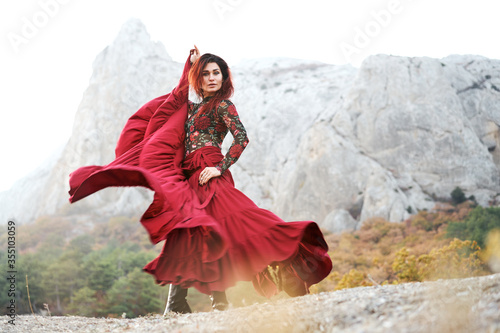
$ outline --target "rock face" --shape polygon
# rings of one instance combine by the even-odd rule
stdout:
[[[260,206],[271,210],[286,220],[315,220],[323,228],[336,232],[355,229],[369,217],[381,217],[391,221],[401,221],[419,210],[433,208],[436,198],[446,198],[457,185],[469,196],[473,195],[481,205],[496,204],[500,190],[500,61],[476,56],[452,56],[442,59],[398,57],[378,55],[367,58],[359,69],[310,61],[278,58],[249,60],[232,68],[236,91],[233,100],[249,133],[250,143],[238,162],[231,167],[237,186]],[[178,81],[183,65],[171,60],[161,44],[152,43],[141,21],[133,20],[125,24],[117,39],[95,59],[94,72],[76,115],[72,137],[56,161],[34,180],[23,180],[8,191],[0,194],[2,218],[15,217],[20,223],[31,221],[39,215],[92,213],[103,218],[114,215],[139,215],[150,203],[152,196],[149,191],[134,189],[106,189],[71,206],[67,205],[68,174],[80,166],[109,163],[114,157],[114,147],[124,123],[143,103],[172,89]],[[223,147],[228,147],[231,139],[229,135]]]
[[[447,197],[456,186],[460,186],[469,195],[474,195],[480,204],[487,205],[495,198],[500,188],[498,153],[500,91],[495,87],[500,85],[500,62],[479,57],[450,57],[443,59],[391,57],[380,55],[367,58],[358,71],[348,67],[317,65],[293,65],[280,62],[256,72],[262,82],[263,100],[256,97],[258,84],[241,87],[240,94],[234,98],[244,108],[241,112],[246,122],[252,125],[250,132],[258,139],[250,143],[259,150],[249,149],[234,168],[247,179],[246,186],[255,190],[254,197],[267,198],[268,206],[285,219],[313,219],[331,231],[354,229],[367,218],[379,216],[392,221],[402,221],[412,212],[433,207],[435,198]]]
[[[21,224],[30,222],[42,215],[87,213],[96,217],[100,216],[104,218],[113,214],[136,215],[142,210],[150,196],[147,191],[136,189],[106,189],[75,204],[70,206],[68,202],[68,175],[79,167],[87,165],[105,165],[114,159],[114,149],[121,130],[132,113],[148,100],[158,96],[159,92],[168,91],[177,83],[182,64],[174,63],[162,45],[151,41],[144,25],[138,20],[131,20],[125,24],[114,42],[99,54],[93,64],[93,74],[75,116],[72,135],[65,147],[54,159],[51,169],[44,167],[42,176],[38,170],[29,178],[21,179],[11,190],[0,194],[0,201],[8,203],[2,209],[1,214],[15,219]],[[44,187],[38,186],[43,182]]]
[[[296,153],[295,165],[283,173],[280,193],[294,193],[291,197],[277,199],[277,206],[283,215],[304,218],[311,215],[320,221],[326,216],[341,216],[336,212],[347,209],[359,222],[373,216],[380,216],[392,221],[399,221],[420,209],[431,208],[435,197],[447,197],[456,186],[460,186],[469,195],[474,195],[480,204],[487,205],[496,195],[499,189],[499,164],[496,149],[500,125],[498,105],[500,94],[495,87],[500,77],[499,62],[477,57],[451,57],[440,60],[425,58],[405,58],[380,55],[367,58],[353,79],[351,86],[333,103],[327,103],[326,108],[300,139]],[[353,226],[352,220],[345,218],[345,227]],[[475,63],[475,71],[469,68]]]

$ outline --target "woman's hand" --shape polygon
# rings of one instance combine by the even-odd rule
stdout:
[[[200,53],[196,45],[194,45],[194,49],[191,49],[190,52],[191,56],[190,59],[191,63],[193,63],[200,57]]]
[[[206,184],[211,178],[220,176],[221,174],[219,170],[217,168],[213,167],[207,167],[200,173],[199,180],[199,184],[202,185]]]

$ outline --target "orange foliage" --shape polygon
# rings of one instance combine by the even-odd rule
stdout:
[[[446,226],[451,221],[459,221],[464,219],[474,206],[468,201],[456,206],[444,204],[439,204],[430,212],[422,211],[402,223],[392,223],[380,218],[367,219],[359,230],[340,234],[330,234],[325,236],[330,248],[330,253],[333,263],[333,271],[327,278],[312,288],[312,292],[329,291],[338,289],[377,284],[390,284],[404,282],[430,280],[438,278],[445,278],[483,275],[489,273],[481,259],[476,245],[468,241],[464,242],[457,240],[451,241],[445,237]]]

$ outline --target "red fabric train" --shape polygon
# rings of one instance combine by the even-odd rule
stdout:
[[[283,289],[291,296],[305,295],[311,285],[319,282],[328,275],[332,267],[331,260],[327,253],[328,247],[317,224],[311,221],[285,222],[269,211],[259,208],[247,197],[235,188],[229,169],[220,177],[213,178],[205,187],[198,184],[199,174],[205,166],[214,166],[224,158],[219,149],[214,147],[201,148],[190,154],[184,160],[184,124],[187,118],[187,108],[189,85],[187,79],[191,63],[188,57],[179,85],[171,93],[152,100],[139,109],[128,121],[120,136],[116,149],[116,160],[105,166],[89,166],[80,168],[70,174],[70,202],[75,202],[101,189],[111,186],[144,186],[155,192],[153,201],[141,218],[141,222],[149,234],[153,243],[165,241],[162,251],[158,257],[144,267],[145,271],[154,275],[158,284],[176,284],[184,288],[193,287],[206,294],[227,289],[240,280],[253,281],[256,291],[268,298]]]

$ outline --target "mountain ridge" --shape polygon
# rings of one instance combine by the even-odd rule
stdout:
[[[250,136],[250,143],[238,162],[231,169],[237,186],[260,206],[273,211],[285,220],[315,220],[322,228],[335,232],[358,229],[364,220],[377,216],[395,222],[407,219],[413,212],[432,209],[439,198],[447,198],[457,185],[485,207],[500,201],[500,129],[500,61],[478,56],[451,56],[441,59],[377,55],[366,58],[359,69],[348,65],[336,66],[308,60],[270,58],[249,60],[243,65],[232,68],[236,91],[233,100]],[[143,189],[105,189],[71,206],[68,202],[68,174],[81,166],[108,164],[114,157],[114,148],[120,132],[127,119],[146,101],[170,91],[178,80],[183,65],[173,61],[161,43],[152,42],[141,20],[134,19],[125,24],[114,42],[99,54],[93,64],[94,71],[75,117],[72,135],[52,170],[37,171],[0,195],[2,221],[13,217],[19,224],[30,223],[40,216],[59,214],[79,214],[90,210],[101,216],[125,215],[134,216],[143,212],[152,200],[152,193]],[[229,135],[222,148],[227,149],[231,140]]]

